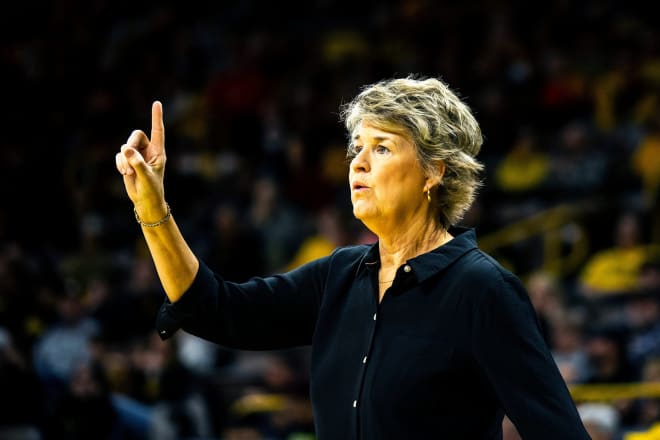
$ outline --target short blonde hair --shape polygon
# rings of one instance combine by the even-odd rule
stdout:
[[[354,157],[353,133],[363,119],[381,129],[409,136],[417,151],[417,155],[424,172],[431,176],[439,175],[439,161],[445,163],[445,171],[440,185],[432,191],[432,200],[436,207],[438,219],[445,229],[458,222],[472,203],[480,185],[479,174],[484,166],[474,158],[480,150],[483,140],[480,128],[469,108],[443,81],[434,78],[422,79],[409,77],[382,81],[365,87],[352,101],[342,107],[341,114],[349,135],[348,157]]]

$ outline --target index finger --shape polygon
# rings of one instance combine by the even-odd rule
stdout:
[[[158,150],[163,151],[164,147],[165,136],[163,118],[163,110],[162,105],[160,101],[155,101],[152,105],[152,117],[151,140],[151,144],[157,147]]]

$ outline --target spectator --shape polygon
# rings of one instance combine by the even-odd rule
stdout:
[[[632,159],[632,166],[635,173],[641,180],[643,187],[645,201],[650,204],[654,203],[657,199],[660,186],[660,115],[656,115],[652,121],[647,132],[643,137],[633,154]]]
[[[638,417],[635,424],[637,426],[645,427],[660,423],[660,398],[646,398],[640,400],[638,411]],[[649,384],[656,384],[660,383],[660,357],[656,356],[647,359],[642,370],[642,383]]]
[[[262,238],[266,264],[266,272],[272,273],[281,268],[290,260],[302,241],[302,237],[308,234],[307,216],[303,215],[283,197],[276,181],[272,178],[262,177],[257,180],[253,187],[253,198],[249,214],[253,226],[260,234]]]
[[[617,440],[619,433],[619,417],[615,408],[606,404],[583,404],[578,406],[578,411],[589,434],[593,440]]]
[[[0,438],[8,440],[40,440],[40,435],[38,427],[43,416],[42,401],[41,397],[42,393],[36,376],[30,366],[13,344],[7,331],[0,327],[0,388],[2,392],[0,396]]]
[[[316,217],[316,233],[305,239],[291,260],[286,267],[286,270],[291,270],[317,258],[329,255],[336,248],[349,242],[348,232],[342,220],[341,213],[336,207],[328,206],[319,211]]]
[[[558,280],[550,274],[545,272],[540,271],[532,274],[526,283],[528,288],[530,299],[539,318],[544,337],[549,346],[554,345],[550,335],[552,323],[560,318],[564,311],[564,295]]]
[[[595,145],[593,135],[583,123],[573,121],[564,125],[554,148],[551,153],[549,183],[549,188],[553,190],[555,197],[562,201],[576,201],[591,194],[597,194],[604,186],[609,170],[608,158],[601,149]]]
[[[242,213],[234,203],[224,202],[215,207],[211,234],[210,239],[206,245],[207,259],[222,268],[227,279],[231,281],[240,282],[257,275],[263,275],[265,271],[264,260],[262,254],[262,247],[259,242],[261,238],[253,228],[240,220]]]
[[[637,293],[626,299],[625,306],[626,319],[630,329],[631,334],[627,343],[627,351],[628,357],[632,365],[640,371],[648,358],[654,357],[660,355],[660,305],[656,296],[648,293]]]
[[[617,222],[614,237],[614,245],[609,248],[596,252],[587,262],[581,272],[580,277],[581,292],[585,295],[591,297],[606,295],[631,293],[638,289],[641,269],[649,255],[649,247],[643,244],[641,227],[639,217],[633,213],[629,212],[621,215]]]
[[[60,320],[45,332],[41,338],[37,341],[34,352],[34,366],[42,382],[53,392],[57,393],[59,389],[70,382],[76,370],[90,360],[91,356],[89,344],[91,340],[98,332],[98,326],[96,322],[86,315],[80,296],[77,292],[70,290],[59,297],[57,305]]]
[[[73,372],[63,394],[57,398],[53,413],[47,422],[46,439],[62,439],[81,440],[88,439],[111,440],[119,437],[120,433],[117,415],[113,407],[103,370],[95,364],[80,363]]]
[[[497,187],[502,191],[508,194],[525,194],[530,195],[540,190],[548,175],[549,169],[549,157],[539,150],[534,133],[530,130],[525,130],[520,133],[510,151],[508,151],[495,170]]]
[[[582,317],[575,313],[566,313],[553,321],[552,328],[552,351],[553,357],[558,366],[564,380],[568,383],[582,383],[588,380],[591,376],[591,369],[587,353],[585,348]]]
[[[625,350],[626,335],[624,329],[609,327],[592,329],[587,336],[585,343],[585,348],[589,360],[591,375],[587,383],[611,384],[624,383],[634,381],[635,376],[628,363]]]

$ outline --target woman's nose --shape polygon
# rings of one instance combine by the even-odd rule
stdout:
[[[352,160],[350,165],[353,172],[369,172],[370,166],[367,155],[366,148],[363,148]]]

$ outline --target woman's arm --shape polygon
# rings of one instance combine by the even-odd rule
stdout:
[[[192,283],[197,273],[200,264],[184,239],[169,211],[169,207],[165,201],[163,180],[166,158],[164,145],[165,137],[162,104],[157,101],[152,104],[152,119],[151,140],[144,132],[137,130],[133,132],[116,156],[116,164],[118,171],[122,174],[127,193],[134,205],[135,213],[139,221],[162,285],[170,301],[177,302]]]
[[[498,270],[496,274],[497,280],[488,280],[488,286],[475,313],[473,332],[473,352],[487,380],[492,386],[506,413],[513,422],[524,439],[543,439],[585,440],[589,439],[564,381],[542,336],[535,313],[521,282],[512,274]]]
[[[177,302],[192,283],[199,269],[199,263],[197,259],[183,237],[174,219],[170,218],[167,222],[157,227],[141,227],[162,285],[170,301]]]
[[[263,278],[255,277],[244,283],[235,283],[226,281],[212,271],[202,262],[193,283],[177,303],[165,302],[160,310],[156,326],[162,339],[168,339],[180,328],[190,333],[230,348],[257,350],[278,349],[311,344],[332,257],[324,257],[287,273]]]
[[[166,339],[180,328],[207,339],[230,347],[246,349],[273,349],[309,344],[313,333],[329,263],[327,257],[285,274],[264,278],[256,278],[241,284],[227,282],[200,263],[186,242],[176,224],[165,201],[163,180],[165,161],[163,110],[159,101],[152,104],[152,122],[151,139],[143,131],[135,130],[116,156],[116,167],[123,176],[126,191],[134,206],[136,218],[140,224],[163,287],[168,297],[159,314],[157,325],[161,338]]]

